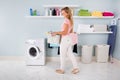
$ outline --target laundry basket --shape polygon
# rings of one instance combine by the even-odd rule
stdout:
[[[89,45],[83,45],[82,48],[82,58],[81,59],[83,63],[88,63],[92,62],[92,56],[93,50],[93,46]]]
[[[109,54],[109,45],[104,44],[102,45],[96,45],[95,47],[95,51],[96,61],[99,62],[108,62]]]

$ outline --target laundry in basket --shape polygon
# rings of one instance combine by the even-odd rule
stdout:
[[[61,40],[60,35],[58,35],[52,36],[51,33],[48,33],[47,36],[48,41],[47,42],[51,44],[59,44],[60,42],[60,38]]]

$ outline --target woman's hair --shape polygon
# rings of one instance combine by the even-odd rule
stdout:
[[[72,12],[70,8],[69,7],[65,7],[60,10],[63,11],[64,11],[68,14],[67,17],[70,21],[71,23],[71,25],[73,25],[73,21]]]

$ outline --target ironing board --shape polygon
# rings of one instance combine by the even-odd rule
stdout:
[[[109,27],[113,33],[108,35],[108,39],[107,44],[110,45],[109,53],[110,59],[111,61],[113,57],[113,54],[115,46],[116,39],[117,29],[117,25],[112,25]]]

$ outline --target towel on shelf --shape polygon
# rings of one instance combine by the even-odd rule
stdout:
[[[114,13],[110,12],[103,12],[103,14],[102,12],[103,16],[114,16]]]
[[[78,13],[78,16],[91,16],[91,14],[88,10],[82,9],[80,9]]]
[[[93,15],[91,16],[102,17],[102,12],[100,11],[94,11],[91,13]]]

